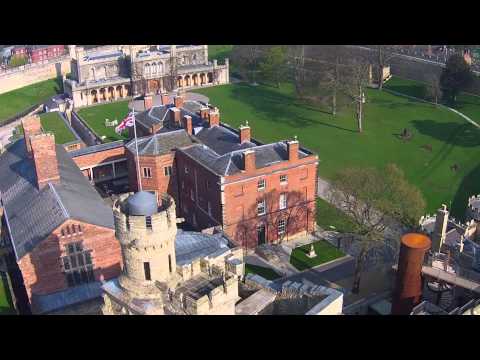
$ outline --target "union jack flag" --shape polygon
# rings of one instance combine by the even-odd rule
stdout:
[[[115,129],[116,133],[120,133],[124,131],[127,127],[130,127],[134,126],[134,121],[135,121],[133,112],[130,112],[126,117]]]

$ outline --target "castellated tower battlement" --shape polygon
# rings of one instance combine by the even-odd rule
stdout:
[[[469,197],[466,215],[467,220],[471,220],[472,219],[476,221],[480,221],[480,195],[475,195],[477,196],[473,196]]]
[[[158,203],[155,195],[145,192],[140,192],[135,194],[123,194],[115,202],[113,208],[116,236],[121,245],[124,264],[123,274],[119,279],[121,286],[142,297],[149,296],[149,292],[154,297],[158,296],[155,286],[156,282],[168,284],[175,276],[176,271],[175,240],[177,232],[175,205],[173,198],[166,194],[162,195]]]
[[[178,307],[181,307],[188,315],[203,315],[226,314],[234,312],[234,307],[239,298],[238,291],[238,279],[233,277],[232,277],[219,284],[208,292],[199,297],[190,294],[197,292],[191,288],[194,288],[196,284],[191,284],[187,283],[175,292],[172,302]]]

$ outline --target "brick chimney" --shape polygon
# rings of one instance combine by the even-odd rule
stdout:
[[[295,140],[289,141],[287,141],[288,160],[290,161],[294,161],[298,160],[299,143],[295,136]]]
[[[207,119],[209,114],[209,109],[210,111],[209,107],[205,107],[207,106],[200,108],[200,117],[203,119]]]
[[[218,126],[220,123],[220,116],[218,108],[215,108],[209,112],[208,117],[209,127]]]
[[[178,95],[174,97],[174,103],[175,107],[179,108],[183,107],[184,101],[184,97],[182,95]]]
[[[181,117],[181,112],[179,108],[173,107],[174,108],[170,108],[170,124],[173,126],[181,126],[181,120],[180,115]]]
[[[186,130],[189,135],[192,135],[193,133],[192,117],[188,115],[185,115],[183,118],[183,126],[185,130]]]
[[[32,156],[32,151],[30,141],[30,136],[35,135],[41,134],[42,132],[40,118],[38,115],[34,115],[29,117],[23,118],[21,122],[22,124],[23,129],[26,148],[29,157],[31,158]]]
[[[244,143],[245,142],[250,141],[251,137],[251,129],[249,125],[247,120],[246,124],[239,127],[240,137],[240,143]]]
[[[161,96],[161,101],[162,105],[168,105],[170,102],[170,98],[168,94],[169,93],[162,93]]]
[[[150,110],[152,108],[153,104],[153,97],[150,95],[145,95],[144,98],[144,104],[145,110]]]
[[[41,189],[49,183],[47,182],[57,182],[60,180],[55,143],[55,138],[53,134],[48,133],[44,134],[34,135],[30,137],[30,141],[33,154],[33,158],[37,179],[38,188]]]
[[[255,158],[255,152],[252,150],[248,150],[244,152],[243,151],[244,165],[244,170],[247,172],[251,172],[255,170],[256,169]]]

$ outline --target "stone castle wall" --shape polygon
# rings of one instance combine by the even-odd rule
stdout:
[[[70,56],[65,56],[43,63],[29,64],[0,74],[0,94],[7,92],[26,86],[31,85],[36,83],[65,75],[69,73],[71,68],[70,63]]]

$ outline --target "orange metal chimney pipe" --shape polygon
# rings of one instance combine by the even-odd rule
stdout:
[[[422,293],[422,283],[421,272],[425,253],[431,246],[431,241],[429,237],[425,235],[416,233],[409,233],[402,236],[398,263],[398,267],[395,286],[393,294],[392,311],[392,315],[406,315],[410,314],[414,306],[418,305],[420,301]]]

